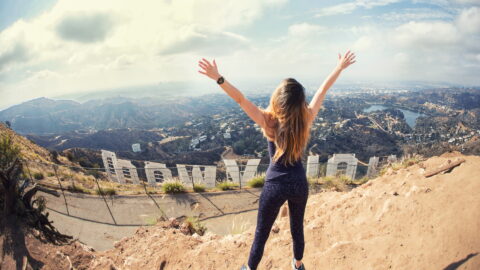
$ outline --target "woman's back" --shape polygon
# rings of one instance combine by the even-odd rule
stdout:
[[[269,166],[266,173],[266,177],[265,181],[276,181],[289,182],[296,181],[296,179],[301,178],[301,179],[306,178],[305,171],[302,163],[301,158],[294,162],[293,165],[284,165],[282,160],[286,157],[283,155],[275,162],[273,159],[276,149],[275,143],[267,139],[268,144],[268,148],[270,160]]]

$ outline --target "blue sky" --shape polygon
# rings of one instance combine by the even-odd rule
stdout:
[[[219,91],[214,84],[198,74],[197,60],[202,57],[215,58],[222,74],[244,91],[250,92],[272,88],[284,77],[295,77],[305,84],[308,90],[313,91],[336,65],[337,53],[351,49],[357,53],[358,62],[343,73],[340,81],[344,83],[367,82],[374,84],[392,81],[411,81],[442,82],[466,85],[480,85],[480,0],[434,0],[430,1],[372,0],[329,1],[247,0],[242,1],[206,0],[159,1],[155,0],[121,1],[76,0],[1,0],[0,8],[0,109],[40,96],[53,97],[86,92],[96,89],[113,89],[120,87],[182,81],[200,92]]]

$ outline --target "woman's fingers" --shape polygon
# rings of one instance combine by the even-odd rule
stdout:
[[[199,62],[199,66],[204,69],[206,70],[208,68],[206,64]]]
[[[202,74],[207,75],[207,73],[199,70],[198,72]]]
[[[213,61],[213,65],[216,69],[217,67],[217,65],[214,58]]]
[[[203,59],[198,63],[200,63],[206,66],[207,68],[209,66],[208,62],[204,59]]]
[[[204,58],[201,59],[210,67],[212,66],[209,61]]]

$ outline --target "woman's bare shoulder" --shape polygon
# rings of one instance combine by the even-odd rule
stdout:
[[[277,127],[278,121],[273,117],[270,114],[266,113],[265,116],[265,122],[266,124],[263,130],[264,135],[268,140],[273,141],[275,137],[275,131]]]

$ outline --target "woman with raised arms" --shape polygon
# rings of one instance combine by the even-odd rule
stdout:
[[[293,78],[285,78],[272,93],[269,105],[266,109],[260,109],[245,97],[242,93],[220,74],[215,60],[211,62],[205,59],[199,61],[200,73],[214,80],[231,98],[235,100],[250,118],[261,127],[263,134],[267,139],[270,158],[270,163],[266,173],[265,182],[259,201],[256,230],[247,265],[242,265],[241,270],[256,269],[263,255],[265,244],[269,236],[271,229],[280,209],[284,202],[288,201],[290,225],[293,242],[293,250],[292,269],[306,269],[301,260],[303,259],[305,244],[303,227],[304,215],[309,192],[306,173],[301,162],[301,158],[308,141],[312,123],[320,109],[328,89],[332,86],[343,70],[355,62],[355,55],[349,51],[343,55],[338,54],[338,64],[316,92],[310,103],[306,102],[305,88]]]

